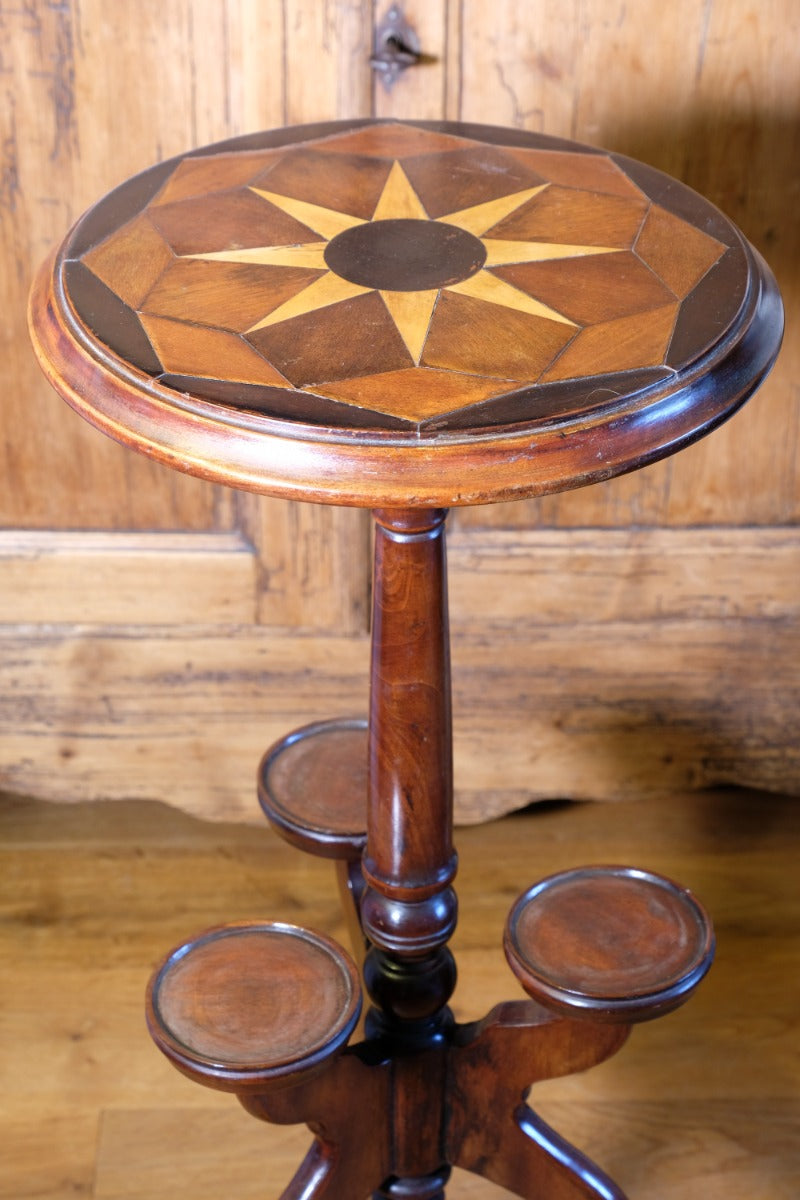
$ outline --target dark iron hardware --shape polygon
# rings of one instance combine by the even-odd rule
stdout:
[[[386,90],[390,90],[401,73],[410,67],[417,65],[423,58],[418,37],[406,20],[400,8],[394,4],[389,10],[375,34],[374,51],[370,59],[370,65],[378,74]]]

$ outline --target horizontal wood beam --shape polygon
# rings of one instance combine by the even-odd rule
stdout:
[[[456,809],[459,822],[474,822],[546,798],[613,800],[726,784],[739,784],[800,795],[800,625],[795,618],[721,617],[537,623],[520,622],[514,627],[458,626],[453,637]],[[267,745],[293,728],[315,719],[367,713],[368,639],[295,634],[262,628],[148,629],[134,626],[110,630],[0,627],[0,789],[56,800],[140,798],[161,799],[196,815],[212,819],[261,820],[253,789],[256,764]]]
[[[251,545],[237,532],[205,533],[142,533],[27,531],[0,531],[0,624],[72,624],[157,626],[191,624],[234,624],[254,622],[257,612],[257,565]]]
[[[689,528],[460,530],[457,525],[447,542],[453,623],[528,624],[566,624],[579,622],[638,621],[682,617],[719,620],[726,617],[795,618],[800,614],[800,527],[699,527]]]

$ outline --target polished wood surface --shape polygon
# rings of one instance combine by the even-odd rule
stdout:
[[[343,940],[346,936],[330,864],[292,851],[266,828],[203,824],[158,803],[51,805],[4,796],[0,804],[0,949],[3,964],[0,1013],[0,1193],[9,1200],[219,1200],[219,1195],[277,1198],[312,1140],[306,1128],[257,1123],[226,1096],[187,1082],[152,1048],[140,1013],[144,980],[165,949],[192,929],[273,913]],[[662,802],[549,806],[459,834],[462,921],[454,937],[461,972],[453,1003],[457,1018],[468,1023],[514,993],[516,984],[504,962],[499,935],[509,903],[525,881],[591,861],[634,861],[687,883],[714,912],[719,938],[717,961],[690,1004],[665,1019],[635,1029],[622,1052],[588,1072],[537,1085],[531,1099],[538,1114],[582,1147],[637,1200],[794,1200],[800,1188],[800,1078],[794,1049],[798,1035],[798,812],[795,800],[760,793],[673,794]],[[455,1200],[498,1200],[504,1192],[458,1169],[448,1187]]]
[[[332,939],[286,922],[252,922],[223,925],[182,944],[167,956],[151,978],[147,993],[147,1022],[153,1040],[175,1067],[194,1081],[222,1090],[243,1093],[281,1087],[287,1078],[304,1079],[318,1072],[346,1042],[360,1017],[361,989],[356,966]]]
[[[715,943],[711,919],[691,892],[669,880],[634,867],[575,867],[538,882],[522,894],[512,907],[505,926],[504,947],[509,965],[529,995],[548,1008],[576,1017],[620,1023],[632,1023],[664,1015],[687,1000],[712,965]]]
[[[265,754],[258,770],[258,795],[262,810],[272,824],[290,843],[307,852],[344,861],[359,862],[366,843],[368,776],[368,739],[366,718],[341,718],[312,723],[280,739]]]
[[[152,977],[147,998],[148,1027],[158,1048],[193,1081],[234,1092],[251,1115],[269,1122],[309,1125],[316,1140],[282,1195],[284,1200],[347,1200],[354,1193],[390,1200],[443,1200],[452,1167],[465,1167],[529,1200],[626,1200],[623,1192],[585,1154],[539,1118],[526,1102],[524,1085],[584,1070],[619,1050],[632,1022],[668,1014],[693,992],[709,968],[715,945],[710,921],[688,892],[663,877],[627,868],[582,868],[544,880],[523,894],[511,910],[504,941],[509,962],[535,1003],[501,1004],[476,1023],[456,1024],[450,1004],[458,975],[450,947],[458,910],[454,886],[451,681],[445,542],[446,510],[396,509],[375,511],[367,795],[367,839],[360,865],[338,875],[358,948],[366,943],[362,983],[371,1000],[362,1038],[344,1046],[358,1019],[360,994],[355,966],[343,952],[311,931],[288,925],[229,925],[195,936],[172,952]],[[370,1097],[369,1118],[353,1133],[364,1094]],[[298,821],[277,826],[297,842]],[[274,805],[262,783],[261,800],[268,817]],[[291,751],[291,734],[280,750]]]
[[[771,272],[728,220],[694,193],[649,166],[568,141],[476,124],[357,122],[280,129],[223,143],[160,164],[127,181],[89,210],[36,280],[30,303],[31,332],[39,361],[55,389],[97,428],[173,467],[262,493],[364,506],[477,504],[565,490],[631,470],[681,448],[721,422],[746,400],[771,367],[781,342],[782,306]]]
[[[363,868],[369,882],[387,896],[411,902],[425,901],[447,889],[456,872],[456,860],[453,845],[453,781],[451,674],[445,535],[446,512],[393,511],[376,513],[369,735],[368,836]]]

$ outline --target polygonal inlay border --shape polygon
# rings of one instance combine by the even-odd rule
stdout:
[[[747,267],[734,231],[705,201],[662,176],[597,151],[497,145],[405,124],[380,123],[278,148],[206,151],[134,180],[89,212],[73,237],[66,277],[69,296],[83,322],[119,357],[168,385],[220,403],[335,427],[464,429],[517,423],[557,413],[585,411],[610,391],[624,391],[667,376],[703,352],[733,321],[746,287]],[[400,291],[356,285],[328,267],[325,249],[342,231],[373,221],[432,221],[448,224],[478,239],[487,252],[484,266],[468,278],[442,287]],[[701,294],[720,281],[726,286],[710,320]]]

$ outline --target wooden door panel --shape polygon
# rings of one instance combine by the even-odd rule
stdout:
[[[32,270],[85,206],[130,174],[187,147],[269,126],[366,115],[515,125],[608,146],[675,173],[720,205],[767,255],[782,287],[790,322],[800,306],[800,229],[795,215],[800,132],[794,106],[798,14],[791,0],[745,7],[736,0],[683,0],[663,11],[604,0],[517,3],[513,0],[407,0],[404,9],[427,57],[386,92],[369,69],[374,30],[389,0],[145,0],[132,12],[92,0],[57,5],[0,6],[0,255],[0,357],[4,383],[0,485],[0,786],[57,798],[161,796],[205,816],[257,816],[251,795],[254,763],[268,741],[307,719],[365,711],[370,534],[367,514],[236,494],[158,466],[94,433],[54,396],[34,363],[25,328],[25,301]],[[800,791],[797,616],[800,602],[799,339],[790,336],[774,373],[755,400],[726,427],[672,459],[594,488],[533,501],[455,511],[450,520],[458,804],[461,819],[472,820],[548,794],[606,797],[727,781]]]
[[[451,12],[459,7],[441,0],[425,3],[420,0],[411,0],[400,7],[406,19],[416,34],[424,57],[423,64],[405,71],[391,88],[386,89],[376,71],[373,82],[373,112],[376,117],[390,119],[440,120],[447,115],[447,85],[450,62]],[[385,0],[374,0],[373,17],[375,30],[381,29],[391,5]]]
[[[771,261],[791,314],[799,304],[800,229],[793,215],[796,166],[800,152],[800,124],[785,109],[795,87],[796,55],[788,29],[798,32],[798,16],[789,2],[749,9],[731,0],[709,4],[685,0],[657,15],[650,6],[594,3],[553,6],[538,1],[522,7],[510,1],[466,0],[460,6],[460,40],[453,65],[461,119],[518,125],[585,141],[639,158],[681,178],[720,206]],[[464,513],[462,524],[502,527],[644,524],[779,524],[798,521],[797,457],[800,422],[796,388],[800,358],[797,339],[788,339],[778,366],[754,402],[717,434],[669,461],[599,487],[519,505],[505,505]]]
[[[139,5],[135,20],[111,19],[107,6],[87,0],[80,4],[7,8],[2,11],[4,140],[2,224],[0,295],[3,317],[3,366],[8,372],[2,426],[6,468],[0,490],[0,521],[8,527],[187,529],[225,525],[229,504],[207,487],[132,456],[92,433],[55,399],[34,363],[24,323],[29,279],[38,262],[90,202],[135,171],[186,146],[187,140],[224,136],[237,119],[225,97],[228,68],[217,49],[226,42],[224,5]]]
[[[66,621],[77,607],[97,621],[130,619],[148,625],[186,609],[205,622],[251,611],[260,622],[349,632],[365,628],[368,568],[364,521],[353,515],[244,497],[156,465],[96,434],[55,397],[34,362],[23,319],[28,282],[38,262],[87,204],[135,171],[185,148],[259,127],[368,110],[371,85],[368,6],[306,3],[256,5],[245,3],[142,4],[133,21],[86,0],[82,4],[2,14],[9,55],[5,82],[10,135],[5,139],[7,193],[3,210],[3,254],[17,269],[2,275],[0,300],[5,311],[3,361],[9,377],[2,427],[6,470],[0,488],[0,521],[8,530],[41,530],[44,538],[9,537],[0,548],[6,586],[5,620],[27,612]],[[79,601],[87,562],[98,564],[105,553],[108,564],[83,607]],[[121,531],[117,541],[63,539],[60,530]],[[128,578],[142,571],[141,603],[130,610]],[[247,578],[244,595],[220,603],[223,577],[233,591]],[[170,531],[198,531],[195,548],[170,538]],[[176,603],[182,580],[193,592],[188,604]],[[317,554],[318,574],[307,562]],[[93,594],[102,580],[104,598]]]
[[[149,627],[178,625],[251,625],[258,617],[260,598],[258,565],[252,546],[237,532],[168,533],[0,530],[0,572],[4,584],[0,593],[0,625],[40,624]]]
[[[251,496],[239,498],[240,526],[246,533],[257,557],[258,595],[255,620],[264,625],[308,628],[338,634],[363,634],[367,631],[370,575],[370,523],[368,515],[362,511]]]
[[[283,56],[285,83],[283,124],[296,124],[369,114],[372,80],[369,66],[371,17],[369,0],[300,0],[296,2],[281,5],[284,13],[284,33]],[[277,48],[264,43],[264,56]]]

